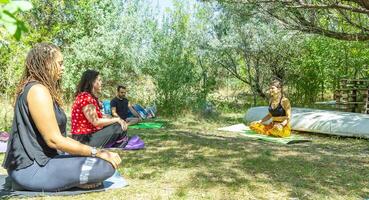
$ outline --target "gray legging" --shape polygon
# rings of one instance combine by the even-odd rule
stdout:
[[[94,147],[104,148],[107,145],[111,145],[113,142],[113,144],[118,140],[127,135],[127,132],[122,130],[122,126],[118,123],[114,123],[114,124],[107,126],[100,130],[91,134],[76,135],[72,135],[72,138],[84,144]]]
[[[114,175],[115,170],[111,164],[104,160],[99,158],[85,157],[80,157],[68,155],[59,155],[49,160],[49,161],[45,166],[41,167],[35,162],[30,166],[26,168],[18,170],[8,170],[9,176],[20,186],[27,190],[36,191],[41,191],[50,192],[66,190],[70,188],[78,186],[82,184],[95,183],[99,183]]]

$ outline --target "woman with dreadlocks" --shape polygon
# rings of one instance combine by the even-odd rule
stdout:
[[[283,96],[282,83],[280,80],[275,80],[271,82],[269,90],[271,97],[269,107],[269,113],[261,120],[250,123],[250,129],[260,134],[268,135],[278,137],[286,137],[290,136],[291,132],[290,120],[291,118],[291,106],[289,100]],[[272,122],[266,125],[262,124],[268,120],[272,118]]]
[[[67,119],[62,107],[63,103],[61,98],[60,81],[63,70],[63,57],[58,47],[54,45],[45,43],[41,43],[34,46],[29,52],[26,59],[24,74],[18,86],[16,93],[15,110],[10,138],[8,144],[6,155],[3,164],[14,184],[19,188],[34,191],[62,191],[73,187],[92,188],[99,186],[101,182],[114,174],[115,169],[120,164],[121,160],[118,154],[112,152],[99,150],[72,139],[63,136],[66,132],[66,125]],[[65,152],[69,155],[59,155],[59,152]]]

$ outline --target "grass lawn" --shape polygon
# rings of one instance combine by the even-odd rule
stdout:
[[[242,115],[228,114],[212,119],[205,120],[190,116],[172,121],[168,121],[165,128],[153,130],[133,130],[129,133],[140,135],[146,143],[146,149],[138,151],[118,151],[122,158],[122,163],[119,169],[120,173],[126,178],[130,185],[124,189],[74,196],[73,199],[213,199],[362,199],[369,198],[369,141],[363,139],[332,137],[322,135],[298,134],[307,137],[312,138],[313,142],[288,145],[259,141],[245,138],[236,133],[220,132],[216,128],[242,122]],[[72,197],[44,197],[32,199],[69,199]],[[0,173],[6,173],[3,169]]]

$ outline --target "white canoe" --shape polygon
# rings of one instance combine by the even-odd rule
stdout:
[[[291,122],[292,130],[299,131],[319,133],[325,134],[345,136],[352,136],[365,138],[369,138],[369,115],[367,114],[332,111],[320,110],[316,109],[296,108],[292,108],[292,117]],[[245,115],[244,119],[248,122],[259,120],[263,118],[268,112],[268,106],[263,106],[261,107],[254,107],[249,109]]]

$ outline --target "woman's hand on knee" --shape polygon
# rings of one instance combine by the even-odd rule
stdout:
[[[112,164],[112,165],[116,170],[121,162],[121,159],[119,155],[119,154],[112,152],[104,150],[100,150],[96,155],[96,157],[103,159],[107,161]]]
[[[274,128],[279,131],[283,130],[283,125],[281,123],[278,123],[274,124],[273,128]]]
[[[262,123],[261,122],[261,120],[257,120],[259,121],[254,121],[250,123],[250,125],[254,125]]]
[[[125,131],[128,129],[128,124],[123,120],[121,119],[120,118],[119,123],[121,126],[124,132]]]

